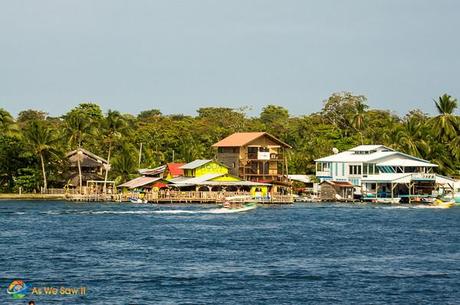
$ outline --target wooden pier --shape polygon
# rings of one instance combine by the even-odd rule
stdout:
[[[191,191],[184,192],[178,191],[169,191],[171,192],[153,193],[145,193],[147,194],[127,192],[126,193],[106,194],[66,194],[66,200],[72,201],[89,202],[128,202],[132,199],[138,199],[145,200],[149,203],[193,203],[210,204],[223,203],[227,197],[238,196],[250,196],[250,193],[218,192],[213,192]],[[292,195],[276,195],[268,197],[252,198],[251,201],[263,204],[290,204],[294,202]]]

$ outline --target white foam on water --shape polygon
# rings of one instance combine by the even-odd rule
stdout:
[[[413,206],[412,208],[421,209],[444,209],[446,208],[441,206],[427,205],[415,205],[417,206]]]
[[[379,207],[377,208],[386,209],[444,209],[444,207],[431,205],[413,205],[409,206],[391,206]]]
[[[113,211],[109,210],[97,211],[74,211],[76,210],[68,211],[47,211],[46,214],[51,215],[77,214],[90,215],[101,215],[105,214],[110,215],[123,215],[127,214],[132,215],[138,215],[161,214],[229,214],[243,212],[247,209],[234,209],[234,210],[222,208],[217,208],[215,209],[193,210],[185,210],[181,209],[171,210],[147,210],[125,211]]]

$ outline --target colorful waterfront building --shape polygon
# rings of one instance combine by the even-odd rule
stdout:
[[[428,161],[400,152],[382,145],[361,145],[348,150],[315,160],[316,164],[316,176],[321,182],[326,181],[348,182],[355,187],[356,192],[364,197],[377,198],[387,198],[391,202],[398,202],[403,198],[408,198],[430,196],[435,192],[441,193],[453,191],[454,183],[453,179],[436,174],[433,170],[438,166]]]
[[[142,176],[135,178],[120,185],[117,187],[124,189],[140,189],[145,190],[158,189],[166,187],[167,181],[174,178],[183,176],[184,172],[181,168],[185,163],[167,163],[167,164],[151,169],[141,169],[138,171]]]
[[[257,193],[262,196],[267,196],[270,184],[258,182],[246,181],[238,177],[231,174],[228,167],[218,161],[210,159],[203,160],[196,160],[189,163],[185,164],[180,167],[184,172],[183,176],[179,176],[168,180],[170,186],[185,190],[208,191],[218,191],[249,192],[253,194]]]
[[[221,163],[228,167],[231,174],[239,177],[244,180],[267,183],[273,184],[275,188],[281,186],[286,187],[290,187],[288,177],[286,151],[292,147],[266,132],[239,132],[231,135],[214,144],[213,147],[217,149],[217,160]]]

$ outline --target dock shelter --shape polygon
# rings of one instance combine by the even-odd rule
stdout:
[[[454,191],[454,180],[447,177],[432,173],[418,173],[414,174],[406,173],[382,173],[378,175],[370,175],[362,179],[362,187],[361,191],[365,199],[374,199],[378,201],[400,202],[401,199],[411,202],[419,198],[432,196],[436,192],[440,194]]]

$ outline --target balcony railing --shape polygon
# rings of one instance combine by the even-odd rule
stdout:
[[[250,160],[273,161],[283,161],[284,159],[282,154],[275,153],[271,153],[269,159],[259,159],[257,153],[248,153],[247,159]]]
[[[329,170],[327,171],[318,171],[316,172],[316,176],[321,177],[329,177],[331,176],[331,172]]]

